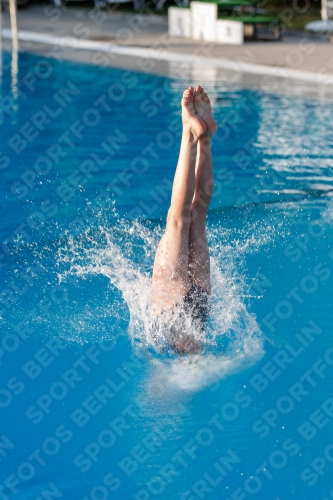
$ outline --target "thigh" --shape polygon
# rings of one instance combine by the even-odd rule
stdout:
[[[189,274],[189,224],[176,224],[171,222],[167,224],[166,230],[160,242],[156,253],[154,265],[152,285],[153,299],[159,310],[165,309],[169,309],[181,299],[189,290],[191,286],[191,282]]]

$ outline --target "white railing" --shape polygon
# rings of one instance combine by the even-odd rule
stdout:
[[[18,38],[17,17],[16,0],[9,0],[10,22],[11,22],[12,42],[13,45],[15,50],[18,50]],[[0,0],[0,46],[1,48],[2,40],[2,0]]]
[[[11,23],[12,39],[12,46],[13,50],[18,51],[18,38],[17,19],[16,0],[9,0],[10,18]]]
[[[11,85],[13,96],[14,98],[17,97],[17,87],[18,65],[18,52],[19,48],[18,43],[17,13],[16,4],[16,0],[9,0],[9,6],[11,29],[12,52],[11,69],[11,76],[12,80]],[[1,82],[2,70],[2,5],[0,0],[0,80]]]

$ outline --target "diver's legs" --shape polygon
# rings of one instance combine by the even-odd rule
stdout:
[[[217,125],[212,115],[210,101],[203,88],[197,85],[194,101],[195,112],[207,123],[207,130],[205,134],[199,138],[197,148],[196,179],[195,191],[191,207],[191,222],[189,232],[189,270],[192,283],[210,292],[210,262],[209,251],[206,236],[206,217],[209,205],[212,197],[214,186],[210,137],[216,132]]]
[[[191,207],[191,222],[189,230],[189,267],[191,282],[210,292],[210,262],[209,251],[206,236],[206,218],[209,205],[212,197],[214,185],[213,176],[212,161],[210,141],[210,137],[204,136],[198,140],[198,147],[195,192]]]
[[[195,114],[193,102],[193,88],[191,87],[183,94],[182,106],[183,133],[181,143],[179,158],[174,178],[170,208],[168,212],[166,229],[158,247],[155,258],[152,284],[153,300],[157,311],[170,308],[179,301],[181,297],[186,295],[191,286],[188,267],[189,261],[189,229],[191,221],[191,206],[195,189],[195,171],[198,139],[205,133],[207,127],[204,121]]]

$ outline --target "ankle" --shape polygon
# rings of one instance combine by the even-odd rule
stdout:
[[[188,142],[195,144],[198,142],[199,138],[193,132],[190,126],[186,124],[184,124],[183,127],[182,135],[182,139]]]
[[[199,140],[200,144],[206,147],[210,147],[211,143],[211,139],[212,135],[208,132],[210,131],[206,131],[203,135],[199,137]]]

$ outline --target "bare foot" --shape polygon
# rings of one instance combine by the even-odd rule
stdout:
[[[182,104],[182,114],[183,126],[189,128],[195,138],[199,138],[201,136],[206,133],[207,127],[206,122],[197,115],[194,108],[193,95],[194,87],[190,87],[183,93]]]
[[[196,114],[206,123],[207,127],[206,135],[212,136],[216,132],[217,128],[217,124],[212,115],[210,100],[207,94],[205,93],[203,88],[197,85],[194,97],[194,109]]]

